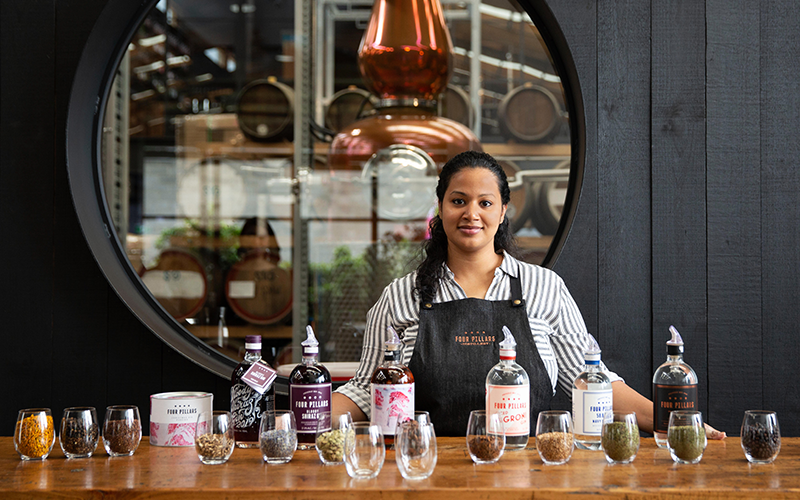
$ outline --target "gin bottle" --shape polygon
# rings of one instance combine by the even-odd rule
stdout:
[[[307,334],[307,339],[301,343],[302,349],[302,361],[292,371],[289,378],[289,392],[290,408],[293,412],[296,419],[298,448],[303,449],[313,448],[317,429],[317,417],[320,412],[331,410],[331,376],[329,372],[319,361],[319,343],[314,334],[312,327],[308,325],[306,330]]]
[[[500,361],[489,372],[486,379],[486,414],[498,414],[505,427],[506,439],[505,450],[517,450],[524,449],[527,445],[530,432],[530,386],[529,377],[525,370],[516,362],[516,342],[510,330],[505,325],[503,328],[504,338],[500,345]]]
[[[584,371],[580,373],[573,383],[572,390],[573,420],[576,445],[581,449],[596,450],[601,449],[601,441],[603,417],[606,412],[612,410],[613,393],[610,379],[600,368],[601,350],[595,339],[589,334],[589,346],[585,352],[585,364]]]
[[[396,422],[414,418],[415,401],[414,396],[415,387],[413,375],[407,366],[400,362],[402,344],[394,328],[390,326],[387,329],[390,338],[385,342],[384,361],[374,371],[370,379],[371,405],[371,422],[381,426],[386,444],[393,444]]]
[[[670,412],[674,410],[698,410],[698,391],[697,386],[698,380],[695,371],[683,361],[684,343],[680,334],[674,326],[670,326],[671,338],[666,344],[667,348],[667,361],[656,369],[653,379],[654,427],[654,436],[657,445],[662,448],[667,446],[667,435]]]
[[[231,377],[230,401],[234,435],[237,447],[244,448],[253,448],[259,446],[259,427],[262,413],[274,410],[275,397],[273,386],[262,394],[244,382],[242,378],[251,366],[261,360],[261,335],[248,335],[245,339],[245,355],[243,361],[236,367]]]

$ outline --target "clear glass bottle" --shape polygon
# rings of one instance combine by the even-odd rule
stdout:
[[[601,351],[599,345],[592,336],[588,335],[590,340],[589,345],[585,352],[585,364],[584,371],[580,373],[573,383],[572,390],[572,405],[575,442],[577,447],[589,450],[601,450],[603,415],[612,410],[613,395],[611,382],[607,375],[602,371],[600,363],[601,357]]]
[[[314,448],[317,429],[317,416],[320,411],[331,411],[331,376],[329,372],[319,361],[319,343],[314,334],[312,327],[310,325],[306,327],[307,339],[301,343],[302,347],[302,361],[292,371],[289,377],[289,391],[290,409],[294,412],[297,428],[298,449],[309,449]]]
[[[393,444],[396,422],[408,419],[413,419],[415,407],[414,393],[415,389],[413,375],[407,366],[400,362],[402,351],[402,343],[393,327],[389,326],[387,330],[390,338],[385,342],[384,361],[374,371],[370,379],[371,405],[371,423],[381,426],[386,445]]]
[[[243,376],[251,366],[261,360],[261,335],[248,335],[245,339],[245,355],[243,360],[235,369],[231,377],[231,412],[236,446],[240,448],[257,448],[259,444],[259,430],[261,415],[265,412],[274,410],[275,400],[274,385],[268,389],[262,394],[241,380]]]
[[[529,377],[525,370],[516,362],[516,342],[510,330],[504,326],[503,331],[505,336],[500,345],[500,361],[489,372],[486,379],[486,414],[498,413],[504,425],[506,436],[505,450],[517,450],[524,449],[527,445],[530,432],[530,386]]]
[[[680,334],[674,326],[670,326],[671,338],[667,343],[667,361],[657,368],[653,376],[654,432],[655,441],[658,446],[663,448],[667,447],[667,435],[670,412],[676,410],[699,410],[698,403],[697,375],[693,369],[683,361],[684,343]]]

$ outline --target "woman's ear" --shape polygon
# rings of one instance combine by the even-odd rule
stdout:
[[[502,223],[504,220],[505,216],[508,206],[509,205],[505,204],[502,206],[502,210],[500,219],[500,223]]]

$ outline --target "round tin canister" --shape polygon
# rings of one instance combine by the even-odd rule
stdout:
[[[150,445],[175,447],[186,446],[194,446],[195,428],[197,419],[200,413],[213,411],[213,394],[204,392],[169,392],[150,395]]]

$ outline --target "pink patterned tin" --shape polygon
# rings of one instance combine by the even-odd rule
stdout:
[[[150,444],[157,446],[179,447],[184,446],[194,446],[195,426],[198,417],[201,412],[210,412],[213,408],[213,394],[202,392],[170,392],[150,395]]]

